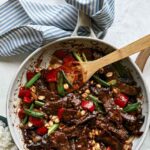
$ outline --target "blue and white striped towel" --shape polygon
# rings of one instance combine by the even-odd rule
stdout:
[[[0,6],[0,56],[9,56],[14,55],[25,52],[33,51],[39,47],[47,43],[57,39],[71,35],[76,25],[77,19],[77,14],[78,10],[81,10],[92,18],[92,25],[93,29],[97,36],[102,34],[104,32],[109,28],[113,21],[114,15],[114,0],[65,0],[67,1],[60,0],[60,4],[49,3],[53,0],[36,1],[38,0],[10,0]],[[84,34],[82,30],[81,32],[82,36]]]

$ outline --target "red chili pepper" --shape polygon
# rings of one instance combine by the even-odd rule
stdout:
[[[124,107],[125,107],[128,102],[129,98],[125,95],[121,93],[120,93],[118,94],[117,95],[117,96],[114,101],[116,105],[117,105],[123,108]]]
[[[63,60],[63,64],[69,66],[70,66],[70,63],[71,65],[73,61],[75,61],[74,57],[73,56],[69,54],[70,55],[65,56],[65,58]]]
[[[29,119],[29,120],[34,126],[39,127],[43,126],[44,125],[44,121],[42,119],[36,118],[30,116]]]
[[[24,110],[21,108],[18,113],[18,115],[20,119],[24,119],[25,115]]]
[[[32,103],[32,99],[28,97],[24,97],[23,100],[24,103],[28,104]]]
[[[111,147],[107,147],[107,149],[105,150],[112,150]]]
[[[55,51],[53,55],[61,59],[62,59],[67,55],[67,51],[65,50],[59,50]]]
[[[19,92],[18,96],[21,98],[26,97],[30,97],[31,93],[30,89],[25,89],[25,87],[21,87],[19,90]]]
[[[60,108],[59,110],[58,108],[58,112],[57,115],[59,119],[61,119],[64,111],[64,108]]]
[[[81,104],[82,108],[90,111],[91,112],[93,112],[95,108],[95,106],[93,102],[92,101],[82,100]]]
[[[46,80],[49,82],[56,82],[57,80],[57,72],[58,74],[59,69],[53,69],[49,71],[46,75]]]
[[[41,135],[41,136],[46,134],[48,131],[48,129],[47,128],[43,126],[43,127],[38,128],[36,131],[37,134]]]
[[[31,71],[27,71],[26,75],[27,79],[28,82],[35,74],[35,73]]]

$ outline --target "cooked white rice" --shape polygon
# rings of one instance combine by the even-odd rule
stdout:
[[[10,133],[8,127],[5,126],[5,122],[4,124],[1,120],[0,123],[0,150],[17,150],[17,148],[13,141]]]

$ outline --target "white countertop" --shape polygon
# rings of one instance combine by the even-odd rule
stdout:
[[[104,40],[112,44],[117,47],[120,47],[141,37],[145,35],[150,33],[150,16],[149,18],[150,12],[150,0],[126,0],[122,1],[120,0],[116,0],[115,4],[116,8],[116,15],[115,20],[113,24],[109,30]],[[29,55],[27,54],[23,54],[21,55],[10,57],[6,57],[4,58],[0,57],[0,114],[6,116],[6,99],[7,93],[11,80],[22,61]],[[150,80],[150,59],[149,59],[144,70],[144,75],[145,79],[149,84]],[[150,137],[150,130],[141,150],[150,150],[150,141],[149,143]],[[135,60],[137,55],[135,55],[131,57],[133,61]],[[7,0],[0,0],[0,5],[5,1]]]

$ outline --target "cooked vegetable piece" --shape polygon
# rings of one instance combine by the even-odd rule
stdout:
[[[85,61],[86,63],[87,59],[84,53],[82,51],[82,56],[84,61]]]
[[[90,94],[87,96],[94,102],[102,104],[101,103],[103,102],[99,101],[99,99],[97,97]]]
[[[31,104],[32,103],[32,99],[28,97],[24,97],[23,100],[23,102],[27,104]]]
[[[127,72],[125,69],[125,67],[119,62],[115,63],[113,63],[113,65],[115,68],[115,69],[118,73],[120,77],[128,77]]]
[[[25,124],[27,123],[28,119],[28,115],[26,115],[22,123]],[[33,102],[30,106],[30,110],[33,110],[34,106]]]
[[[46,78],[47,82],[56,82],[57,80],[57,74],[59,70],[59,68],[54,69],[50,70],[49,70],[46,75]]]
[[[111,79],[108,83],[108,84],[113,86],[117,84],[117,80],[113,79],[112,81]]]
[[[96,110],[99,112],[104,113],[104,111],[102,107],[102,103],[101,100],[100,102],[98,98],[90,94],[89,96],[88,94],[88,99],[93,101],[94,105],[96,106]]]
[[[31,71],[27,71],[26,75],[27,79],[27,81],[31,80],[35,74],[35,73]]]
[[[106,87],[109,87],[111,85],[109,83],[101,79],[96,75],[93,75],[93,77],[97,82]]]
[[[57,89],[58,93],[60,96],[64,96],[65,94],[65,92],[63,84],[64,79],[63,78],[63,74],[60,72],[58,72],[57,77],[58,82],[57,83]]]
[[[72,52],[75,58],[80,62],[82,62],[82,60],[80,56],[78,55],[80,54],[78,54],[74,51]]]
[[[40,78],[41,74],[40,72],[38,73],[37,74],[33,76],[33,78],[26,83],[25,87],[28,88],[29,88]]]
[[[72,61],[76,61],[75,60],[73,56],[69,54],[70,55],[66,55],[63,59],[63,65],[71,66],[70,65],[74,62]]]
[[[125,95],[121,93],[117,94],[116,98],[114,100],[115,104],[123,108],[124,107],[126,106],[129,100],[129,98]]]
[[[43,126],[43,127],[38,128],[36,131],[36,133],[42,136],[46,134],[48,130],[47,128]]]
[[[137,103],[129,104],[125,107],[124,108],[123,110],[126,112],[131,112],[135,111],[139,108],[141,104],[138,102]]]
[[[49,128],[48,129],[48,135],[52,134],[59,126],[59,124],[55,124]]]
[[[40,101],[37,101],[36,99],[35,104],[35,105],[40,106],[44,106],[45,103],[44,103]]]
[[[91,112],[93,112],[95,108],[95,106],[93,102],[91,101],[86,100],[82,100],[81,104],[82,108],[90,111]]]
[[[61,72],[65,81],[69,84],[70,87],[73,87],[72,83],[68,80],[66,75],[64,71],[62,69]]]
[[[39,118],[43,118],[44,116],[44,114],[39,112],[34,111],[27,109],[25,109],[25,112],[27,115]]]
[[[18,115],[20,119],[24,119],[25,117],[25,113],[23,108],[21,108],[18,113]]]
[[[43,119],[39,118],[36,118],[31,116],[30,115],[29,120],[34,126],[39,127],[43,126],[44,124],[44,123]]]
[[[18,97],[22,98],[25,97],[30,97],[31,93],[30,89],[25,89],[25,87],[20,87]]]

